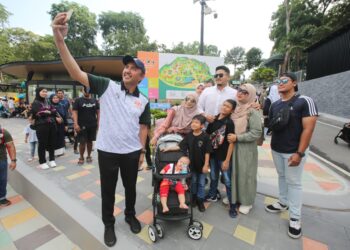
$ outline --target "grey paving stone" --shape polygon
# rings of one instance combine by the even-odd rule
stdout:
[[[214,228],[210,236],[203,247],[202,250],[214,250],[212,249],[219,250],[230,250],[234,249],[245,250],[250,250],[255,248],[251,245],[234,237],[233,234],[229,234],[225,231],[222,231],[216,228]]]

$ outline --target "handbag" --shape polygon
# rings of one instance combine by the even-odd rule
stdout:
[[[264,123],[264,118],[260,119],[262,120],[261,127],[262,127],[262,131],[260,136],[257,140],[257,142],[256,140],[258,146],[262,146],[265,139],[264,126],[265,128]]]
[[[283,107],[279,110],[276,113],[272,118],[269,125],[269,129],[273,131],[280,131],[284,129],[288,124],[290,120],[291,112],[292,109],[293,111],[293,105],[299,96],[300,95],[295,95],[288,103],[288,105]]]

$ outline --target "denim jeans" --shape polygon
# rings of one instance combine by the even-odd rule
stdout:
[[[6,189],[7,181],[7,177],[8,165],[7,160],[1,160],[0,163],[0,200],[5,199],[6,197],[7,192]]]
[[[35,152],[37,143],[37,141],[33,141],[35,142],[30,142],[31,157],[33,158],[35,156]]]
[[[221,167],[223,162],[223,161],[212,158],[210,161],[210,186],[208,194],[208,196],[212,197],[216,196],[219,180],[219,173],[221,172],[222,175],[224,180],[224,184],[226,188],[227,197],[229,200],[230,204],[232,203],[231,200],[232,200],[231,193],[231,161],[230,164],[229,169],[226,171],[222,171]]]
[[[198,173],[192,172],[191,187],[191,191],[192,195],[196,195],[198,199],[200,199],[204,200],[205,196],[205,179],[206,175],[202,173]]]
[[[292,154],[283,153],[279,153],[273,150],[272,151],[272,155],[275,166],[278,174],[279,192],[279,201],[285,205],[289,205],[289,212],[290,218],[299,219],[301,218],[302,198],[302,174],[308,151],[305,152],[306,155],[303,157],[299,165],[299,166],[292,167],[288,166],[288,159]]]

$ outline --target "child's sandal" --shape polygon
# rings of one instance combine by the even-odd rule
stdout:
[[[83,165],[84,163],[84,158],[79,158],[78,161],[78,165]]]

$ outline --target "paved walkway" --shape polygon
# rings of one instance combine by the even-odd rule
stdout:
[[[274,168],[269,147],[269,141],[259,148],[258,194],[253,209],[249,215],[240,215],[235,219],[231,219],[228,215],[228,208],[220,202],[214,203],[206,203],[207,211],[201,214],[196,208],[194,212],[194,218],[200,220],[204,225],[204,234],[202,239],[198,241],[191,240],[187,235],[187,229],[188,221],[172,222],[161,222],[165,229],[165,238],[154,244],[149,240],[147,233],[147,225],[152,223],[152,212],[151,199],[152,191],[150,171],[143,171],[139,172],[137,187],[138,196],[136,206],[137,216],[142,223],[143,230],[136,236],[132,234],[124,221],[123,211],[124,207],[124,195],[122,183],[118,183],[115,206],[116,226],[117,236],[127,238],[131,249],[247,249],[307,249],[349,249],[350,241],[350,190],[349,181],[338,175],[322,163],[312,157],[308,159],[303,176],[305,204],[302,217],[303,229],[303,237],[297,241],[288,237],[287,233],[288,221],[288,213],[277,214],[270,214],[264,211],[264,206],[273,202],[277,191],[277,175]],[[73,153],[70,145],[65,155],[57,159],[58,168],[46,170],[40,170],[36,168],[38,162],[29,163],[22,167],[31,169],[44,177],[97,216],[101,216],[101,202],[99,173],[96,158],[96,151],[93,155],[94,159],[92,164],[77,165],[77,156]],[[23,143],[23,128],[26,122],[19,119],[5,120],[1,119],[0,124],[11,131],[14,135],[17,148],[18,156],[24,163],[28,157],[29,146]],[[224,196],[223,186],[220,187]],[[116,248],[121,247],[117,242]],[[103,241],[102,234],[99,239]],[[102,227],[102,223],[96,226]],[[11,240],[15,242],[15,237]]]
[[[64,249],[75,250],[81,249],[73,243],[61,232],[20,195],[15,192],[12,187],[8,185],[7,192],[8,190],[8,199],[12,202],[11,206],[1,208],[0,213],[0,249],[3,250],[27,249],[50,250],[60,250]]]

